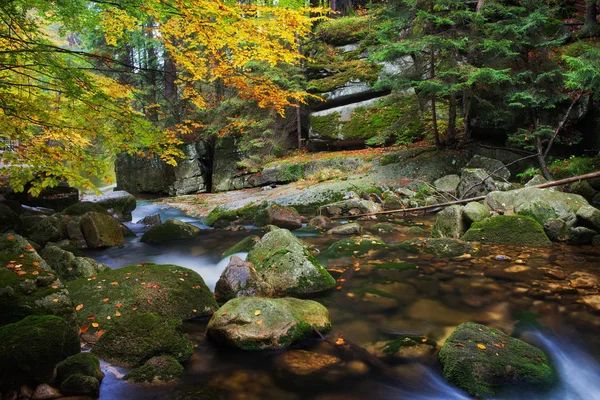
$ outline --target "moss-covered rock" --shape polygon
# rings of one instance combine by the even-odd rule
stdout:
[[[395,339],[387,341],[382,341],[366,347],[369,352],[379,358],[402,362],[419,360],[425,362],[432,357],[435,352],[437,345],[435,342],[424,336],[412,335],[403,335]]]
[[[318,257],[327,259],[331,258],[350,257],[363,257],[372,251],[384,249],[387,245],[382,240],[374,236],[368,235],[363,235],[361,236],[356,236],[340,240],[332,244],[329,248],[322,252]]]
[[[42,251],[42,256],[48,263],[58,274],[63,281],[68,281],[80,278],[90,278],[100,272],[106,271],[110,269],[107,265],[97,262],[91,258],[83,257],[76,257],[73,253],[64,250],[57,246],[53,246],[47,245]]]
[[[447,207],[438,213],[437,214],[433,228],[432,237],[437,238],[452,238],[457,239],[461,237],[465,231],[465,228],[463,212],[463,207],[459,205],[454,205]]]
[[[104,374],[101,369],[99,361],[96,356],[88,352],[82,352],[69,357],[56,365],[56,379],[59,384],[63,382],[72,375],[79,374],[92,377],[98,380],[99,382],[103,380]]]
[[[73,332],[78,331],[74,324],[75,318],[75,310],[69,294],[56,274],[38,254],[30,243],[22,236],[10,234],[0,234],[0,325],[18,321],[29,315],[56,315],[64,318],[68,323],[73,325]]]
[[[585,226],[596,230],[600,230],[600,210],[592,206],[587,205],[581,207],[576,214],[578,220],[581,224]]]
[[[88,196],[84,197],[84,200],[95,203],[114,214],[118,216],[122,220],[131,221],[131,212],[136,209],[137,203],[135,197],[126,191],[115,191],[96,196]]]
[[[156,226],[145,232],[140,240],[141,242],[157,244],[175,240],[188,240],[197,236],[200,232],[199,228],[191,224],[175,219],[168,219],[163,224]]]
[[[597,192],[594,189],[588,181],[581,181],[572,183],[569,187],[569,192],[575,194],[579,195],[583,197],[588,201],[592,201]]]
[[[362,231],[362,226],[358,223],[354,222],[352,223],[346,223],[331,229],[326,233],[333,235],[360,235]]]
[[[256,271],[263,281],[272,287],[276,292],[294,295],[303,295],[322,292],[333,288],[337,284],[333,278],[310,252],[308,247],[293,235],[290,231],[283,229],[274,229],[264,235],[260,241],[250,250],[247,258],[255,267]]]
[[[76,333],[63,318],[49,315],[31,315],[18,322],[0,327],[0,375],[0,387],[17,387],[21,384],[30,382],[35,383],[49,382],[53,375],[55,365],[66,358],[80,351],[79,339]]]
[[[576,194],[566,193],[561,192],[550,189],[540,189],[532,187],[528,187],[520,189],[504,192],[496,191],[488,194],[485,201],[490,209],[505,213],[512,213],[516,212],[516,208],[525,203],[536,201],[541,201],[551,206],[554,210],[561,218],[570,213],[575,213],[583,206],[589,204],[584,198]]]
[[[593,239],[598,233],[598,232],[592,229],[581,226],[573,227],[568,230],[568,237],[567,242],[574,244],[591,244]]]
[[[254,235],[245,238],[241,241],[235,245],[231,247],[224,252],[221,257],[225,258],[234,254],[242,252],[249,252],[260,239],[259,236]]]
[[[99,323],[98,329],[105,329],[121,318],[117,313],[124,316],[146,312],[151,312],[165,317],[186,320],[198,316],[212,314],[218,307],[215,298],[204,282],[201,276],[191,270],[174,265],[139,264],[106,271],[98,274],[95,279],[90,280],[83,278],[69,282],[67,286],[74,303],[84,305],[77,313],[77,318],[80,326],[89,325],[93,322]],[[96,316],[94,321],[87,319],[91,314]],[[88,332],[93,332],[96,328],[91,326]]]
[[[141,366],[127,373],[124,377],[125,380],[129,380],[135,382],[144,382],[148,383],[155,382],[169,382],[182,378],[184,373],[184,368],[173,356],[157,356],[148,360]]]
[[[480,203],[476,202],[470,202],[464,206],[463,210],[463,214],[465,221],[469,224],[481,221],[489,217],[490,213],[489,209],[484,205]]]
[[[218,343],[229,345],[244,350],[263,350],[284,348],[311,336],[313,332],[313,327],[320,332],[328,331],[331,327],[328,310],[320,304],[314,301],[290,298],[272,299],[249,297],[238,297],[227,302],[215,313],[208,324],[206,333],[208,338]]]
[[[93,202],[83,201],[70,206],[65,209],[61,212],[63,215],[76,216],[81,216],[89,212],[95,212],[108,215],[108,211],[103,207]]]
[[[114,324],[100,338],[92,350],[98,357],[109,362],[125,366],[138,366],[155,356],[166,355],[172,356],[179,362],[186,362],[193,354],[193,344],[183,336],[181,319],[165,319],[153,313],[141,313],[133,312],[116,319]]]
[[[523,203],[516,207],[515,212],[519,215],[527,216],[532,218],[542,225],[543,225],[551,218],[555,218],[559,216],[550,205],[542,201],[532,201]]]
[[[39,222],[27,229],[27,237],[34,242],[42,246],[49,242],[57,242],[65,237],[65,226],[62,219],[52,216],[43,216],[39,218]]]
[[[349,216],[361,214],[370,214],[381,210],[381,206],[373,201],[356,199],[350,199],[337,202],[326,205],[319,208],[319,213],[328,216]]]
[[[89,247],[94,248],[110,247],[119,245],[124,243],[125,239],[119,222],[111,216],[95,212],[88,212],[81,218],[80,225],[81,230]]]
[[[435,180],[433,184],[437,191],[444,193],[452,194],[456,194],[458,186],[460,182],[460,176],[455,174],[450,174],[452,175],[447,175]]]
[[[273,225],[278,227],[292,230],[302,228],[302,222],[301,217],[294,207],[286,207],[275,204],[273,204],[258,212],[258,213],[254,219],[255,226],[260,226]]]
[[[470,244],[457,239],[447,238],[434,238],[422,239],[416,238],[404,242],[400,245],[408,247],[422,250],[426,253],[435,255],[442,258],[455,257],[461,256],[465,254],[473,254],[477,252],[477,248]]]
[[[439,358],[443,366],[445,376],[448,381],[472,395],[480,397],[490,397],[496,395],[504,387],[508,385],[526,385],[536,387],[542,390],[547,390],[556,383],[557,377],[548,357],[543,351],[527,343],[509,336],[500,331],[475,323],[464,323],[459,326],[445,342],[439,354]]]
[[[243,260],[237,256],[233,256],[217,282],[215,288],[215,297],[221,301],[226,301],[236,297],[249,296],[268,297],[274,295],[274,291],[269,284],[263,281],[256,271],[252,264]]]
[[[82,374],[73,374],[63,381],[60,387],[61,393],[69,395],[95,395],[99,394],[100,382],[94,377]]]
[[[231,209],[224,205],[218,206],[213,209],[205,219],[204,223],[209,226],[218,226],[225,225],[239,219],[253,220],[257,213],[268,206],[268,203],[255,204],[251,203],[243,207],[236,209]]]
[[[499,215],[474,223],[461,239],[465,241],[472,241],[485,243],[502,244],[532,245],[537,246],[549,245],[551,243],[546,235],[542,226],[535,219],[525,216],[513,216]]]

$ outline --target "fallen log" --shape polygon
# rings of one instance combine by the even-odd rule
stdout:
[[[353,219],[380,215],[401,214],[405,216],[410,213],[427,212],[437,208],[442,209],[451,205],[464,204],[471,202],[484,200],[487,196],[479,196],[477,197],[430,205],[418,207],[394,210],[382,211],[373,213],[348,216],[343,216],[333,217],[330,219]],[[531,187],[540,188],[545,188],[554,187],[576,182],[598,178],[600,178],[600,170],[592,173],[545,183],[533,186]]]

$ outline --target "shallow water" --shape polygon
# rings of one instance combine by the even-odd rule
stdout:
[[[525,338],[545,349],[555,362],[561,379],[561,384],[550,393],[517,392],[505,394],[505,399],[600,400],[600,315],[590,312],[581,301],[583,295],[597,294],[597,289],[583,283],[574,291],[564,277],[576,272],[586,272],[600,278],[600,250],[587,246],[569,246],[556,244],[548,248],[530,248],[514,246],[486,246],[474,257],[443,259],[402,249],[374,253],[365,258],[332,260],[327,267],[340,284],[337,289],[317,299],[330,309],[333,326],[329,339],[341,334],[345,339],[363,347],[404,334],[422,335],[440,344],[456,325],[468,321],[479,322]],[[103,364],[106,377],[101,386],[100,399],[314,399],[322,400],[353,399],[404,399],[433,400],[470,398],[445,382],[433,355],[416,362],[397,361],[390,364],[402,377],[401,381],[384,378],[372,368],[360,378],[341,378],[333,382],[292,382],[281,375],[274,364],[282,352],[248,353],[219,348],[206,341],[203,334],[208,318],[185,322],[186,335],[197,345],[193,358],[186,366],[186,374],[182,382],[158,387],[130,384],[118,379],[125,370]],[[139,243],[142,227],[131,224],[139,237],[130,238],[124,247],[91,252],[87,255],[116,268],[139,262],[174,263],[197,271],[212,290],[227,262],[219,254],[246,236],[261,232],[243,231],[236,232],[205,229],[195,240],[157,245]],[[185,215],[181,211],[141,201],[132,218],[136,221],[149,214],[160,212],[162,219],[177,218],[206,229],[200,221]],[[295,348],[336,355],[350,362],[328,343],[315,339],[298,344]],[[301,237],[322,251],[338,238],[324,235]],[[390,244],[412,238],[406,226],[394,233],[377,235]],[[404,262],[405,269],[382,269],[377,267],[380,262]],[[427,229],[433,221],[428,217],[401,222],[422,224]],[[505,255],[513,261],[495,261],[494,255]],[[512,267],[513,272],[507,273],[502,270]],[[385,296],[372,295],[382,292],[389,294]],[[367,229],[373,223],[363,223]]]

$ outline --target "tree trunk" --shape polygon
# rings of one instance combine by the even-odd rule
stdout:
[[[454,146],[456,143],[456,128],[457,106],[457,102],[456,93],[451,93],[449,101],[449,105],[448,126],[446,131],[447,141],[447,145]]]
[[[465,134],[464,135],[467,140],[471,138],[470,117],[470,110],[472,99],[472,95],[468,89],[463,92],[463,118],[464,130]]]
[[[298,101],[298,105],[295,110],[296,122],[297,142],[297,147],[299,151],[302,147],[302,140],[301,119],[301,114],[300,105]]]
[[[432,122],[435,140],[436,147],[441,149],[441,144],[438,127],[437,120],[436,100],[436,96],[433,94],[431,99],[432,105]],[[431,46],[430,65],[430,69],[431,79],[435,79],[435,55],[433,46]]]
[[[171,103],[175,103],[177,100],[177,88],[175,83],[177,76],[176,65],[169,52],[166,49],[163,54],[164,62],[164,95],[165,99]]]
[[[538,136],[536,139],[536,147],[538,152],[537,156],[539,164],[543,174],[544,178],[550,181],[554,179],[553,178],[548,169],[547,165],[546,160],[543,153],[543,147],[541,138]]]
[[[479,12],[480,12],[483,7],[485,6],[485,0],[478,0],[477,2],[476,11]]]
[[[595,26],[597,22],[596,20],[597,16],[597,0],[586,0],[586,17],[585,22],[584,29],[594,29]]]

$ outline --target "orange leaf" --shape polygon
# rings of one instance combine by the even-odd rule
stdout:
[[[117,308],[121,308],[122,307],[122,303],[117,303],[116,306]]]
[[[99,338],[104,334],[104,330],[99,330],[97,333],[97,337]]]
[[[84,306],[83,304],[78,304],[80,305],[77,305],[75,309],[77,310],[75,311],[80,311]]]
[[[104,298],[103,301],[105,303],[107,303],[109,300],[109,298]]]
[[[10,241],[14,240],[15,237],[12,235],[11,235],[6,238]]]
[[[89,320],[94,320],[96,317],[96,315],[94,314],[90,315],[86,318]]]
[[[38,265],[39,267],[39,262],[35,261],[34,260],[33,265],[37,267]]]
[[[89,328],[89,326],[87,325],[83,326],[80,329],[80,333],[85,333]]]

